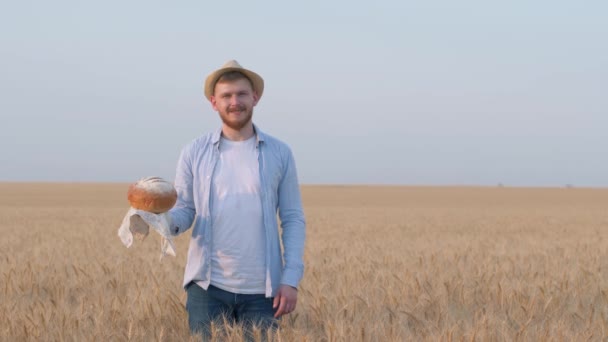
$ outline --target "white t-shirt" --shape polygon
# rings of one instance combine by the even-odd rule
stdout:
[[[265,269],[265,233],[263,224],[258,156],[256,149],[256,135],[245,141],[232,141],[222,138],[219,145],[220,156],[214,170],[211,188],[212,249],[211,258],[211,284],[226,291],[245,294],[264,294],[266,289],[265,282],[266,278]]]

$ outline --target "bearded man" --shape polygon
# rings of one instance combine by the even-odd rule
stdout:
[[[294,157],[287,144],[261,131],[252,121],[253,111],[263,93],[265,81],[256,73],[242,67],[232,59],[206,78],[204,92],[214,110],[218,112],[222,122],[221,127],[194,140],[182,149],[176,170],[175,185],[178,195],[177,203],[170,213],[172,234],[179,235],[192,227],[192,231],[183,285],[187,293],[187,308],[190,331],[208,337],[211,323],[225,321],[245,324],[245,328],[257,325],[263,329],[276,328],[280,317],[294,312],[297,301],[297,288],[303,274],[303,254],[305,238],[305,223]],[[280,235],[277,214],[280,220]]]

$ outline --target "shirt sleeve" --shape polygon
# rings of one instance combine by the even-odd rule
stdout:
[[[193,197],[193,189],[192,185],[193,181],[192,166],[192,160],[190,150],[187,146],[182,151],[179,158],[176,170],[176,175],[174,185],[178,195],[176,204],[169,212],[171,220],[170,230],[172,235],[178,235],[186,231],[192,226],[195,215],[195,209]]]
[[[282,233],[281,237],[284,248],[284,255],[285,265],[282,273],[281,284],[285,284],[297,288],[302,277],[304,269],[303,258],[306,229],[305,219],[302,206],[300,190],[294,158],[290,149],[287,149],[286,161],[283,175],[278,188],[278,211],[281,222]]]

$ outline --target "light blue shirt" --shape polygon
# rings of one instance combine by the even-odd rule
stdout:
[[[262,132],[254,125],[256,137],[256,148],[260,171],[262,211],[266,245],[266,297],[274,297],[281,284],[297,287],[303,275],[303,256],[305,237],[305,220],[303,212],[295,162],[290,148],[283,142]],[[172,234],[178,235],[193,227],[183,282],[184,287],[192,281],[202,284],[205,290],[209,287],[211,272],[211,215],[210,208],[212,199],[210,190],[214,168],[219,158],[220,128],[214,132],[203,135],[184,147],[180,155],[176,171],[175,186],[179,197],[174,208],[169,212],[172,220],[171,227]],[[281,223],[282,233],[279,237],[277,212]],[[280,238],[285,250],[281,256]]]

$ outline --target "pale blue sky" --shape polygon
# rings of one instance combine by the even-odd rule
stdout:
[[[298,3],[241,1],[206,3],[202,1],[25,1],[4,3],[0,12],[0,181],[132,181],[151,174],[173,179],[177,158],[183,145],[220,125],[220,120],[202,94],[203,78],[230,58],[261,74],[266,82],[265,94],[255,110],[253,119],[263,130],[287,142],[295,153],[301,183],[449,185],[588,186],[608,187],[608,1],[303,1]]]

